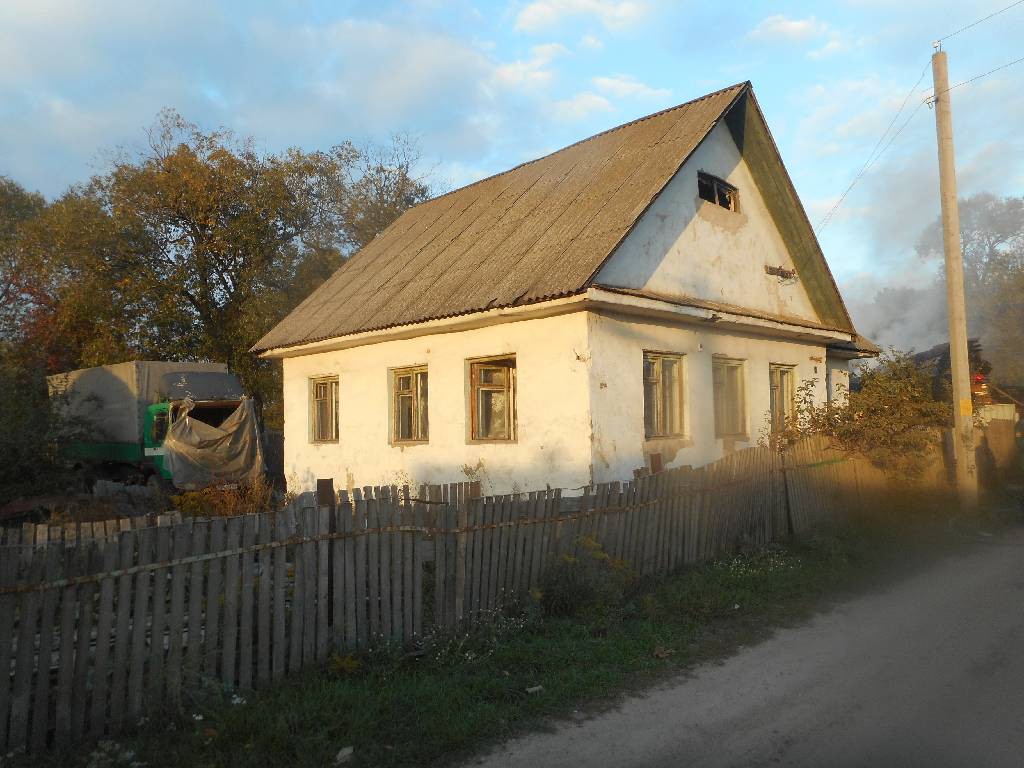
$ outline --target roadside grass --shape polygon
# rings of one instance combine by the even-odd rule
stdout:
[[[416,654],[385,647],[354,655],[333,657],[327,668],[300,675],[265,691],[231,695],[211,686],[193,693],[182,711],[149,717],[134,733],[90,749],[13,760],[13,765],[105,767],[110,766],[330,766],[342,747],[355,749],[348,766],[401,766],[442,764],[528,728],[542,727],[546,717],[583,717],[612,705],[618,698],[701,662],[726,657],[739,647],[767,637],[774,628],[800,621],[839,596],[881,584],[969,541],[942,522],[917,519],[897,525],[860,523],[680,571],[666,578],[643,580],[633,585],[613,619],[604,614],[595,619],[545,617],[535,601],[514,616],[496,616],[493,623],[468,635],[430,638]]]

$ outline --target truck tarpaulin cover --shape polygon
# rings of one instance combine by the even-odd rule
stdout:
[[[236,410],[216,428],[189,415],[196,404],[189,399],[182,404],[180,414],[168,430],[164,444],[165,452],[165,467],[171,472],[174,485],[183,490],[195,490],[214,485],[234,483],[251,484],[262,478],[265,471],[263,454],[258,435],[258,427],[253,400],[244,397]]]

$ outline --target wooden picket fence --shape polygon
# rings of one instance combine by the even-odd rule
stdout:
[[[428,633],[466,627],[489,619],[540,583],[551,558],[576,551],[585,536],[600,542],[610,556],[625,560],[640,574],[665,574],[680,566],[730,553],[738,546],[764,544],[851,512],[885,481],[877,470],[829,450],[822,441],[809,441],[782,455],[765,448],[746,449],[700,469],[676,469],[628,482],[595,486],[570,499],[557,490],[480,498],[478,485],[382,487],[333,492],[329,480],[318,483],[319,495],[304,494],[282,512],[229,518],[159,520],[157,526],[125,529],[97,537],[55,535],[0,547],[0,751],[21,748],[36,750],[117,734],[156,706],[183,706],[200,680],[213,680],[230,691],[264,686],[308,666],[323,664],[331,652],[358,649],[385,641],[411,645]]]

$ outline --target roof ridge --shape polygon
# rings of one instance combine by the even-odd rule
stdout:
[[[687,101],[626,122],[599,132],[536,158],[526,161],[500,172],[495,173],[446,192],[424,201],[420,205],[432,202],[484,183],[538,162],[582,144],[642,122],[714,97],[731,90],[739,88],[752,88],[751,80],[745,80],[703,95]]]

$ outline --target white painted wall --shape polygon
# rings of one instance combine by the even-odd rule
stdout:
[[[344,350],[284,359],[285,474],[291,491],[313,490],[317,478],[333,478],[337,486],[457,482],[479,478],[485,492],[528,491],[550,487],[574,488],[588,483],[591,452],[586,313],[580,312],[555,317],[508,323],[467,331],[379,343]],[[505,354],[516,354],[518,374],[518,439],[516,443],[467,444],[467,358]],[[430,437],[428,444],[401,447],[390,444],[389,368],[428,365]],[[309,378],[325,375],[339,376],[339,443],[313,445],[309,439]]]
[[[717,354],[745,361],[748,441],[734,443],[735,450],[755,444],[768,425],[769,401],[769,364],[776,363],[796,366],[797,386],[805,380],[815,379],[815,398],[819,403],[825,399],[825,347],[811,343],[779,340],[718,329],[704,329],[590,314],[591,386],[595,482],[629,479],[634,469],[645,466],[645,453],[661,452],[667,468],[684,465],[700,466],[723,457],[726,449],[724,440],[715,438],[712,390],[712,356]],[[686,440],[669,439],[645,441],[643,411],[642,357],[645,350],[684,354]]]
[[[800,281],[783,281],[764,272],[765,265],[794,269],[794,264],[726,125],[719,124],[674,177],[597,277],[598,284],[645,290],[672,298],[693,297],[756,309],[773,314],[817,321],[817,317]],[[739,210],[734,212],[699,199],[697,187],[698,170],[724,179],[739,189]]]

